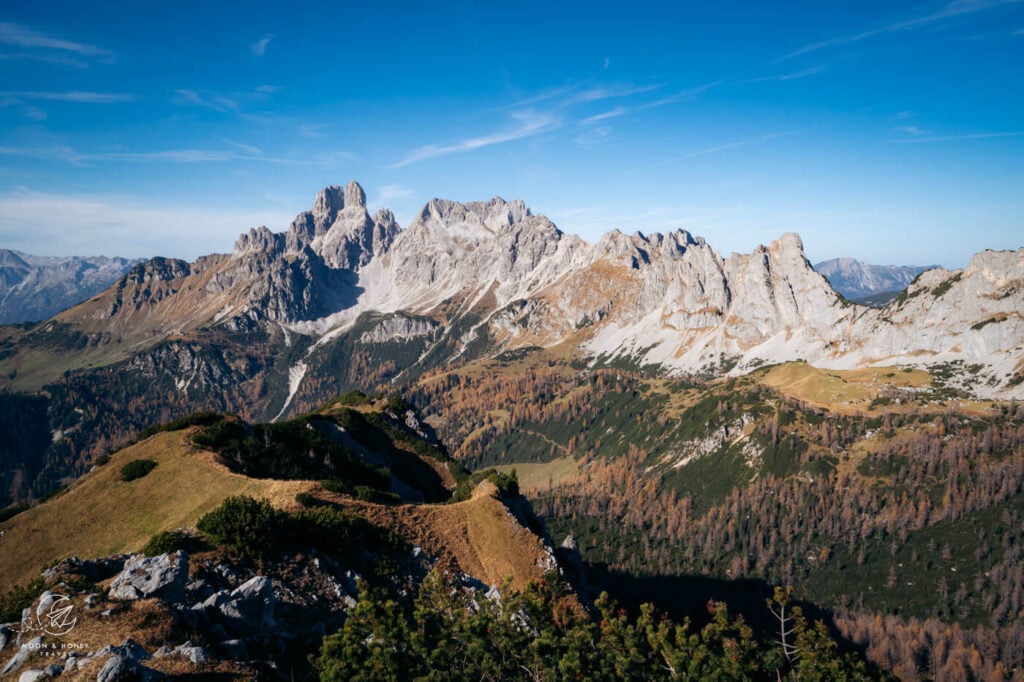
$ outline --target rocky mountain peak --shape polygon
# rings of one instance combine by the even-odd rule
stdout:
[[[273,233],[270,229],[265,226],[250,229],[248,233],[243,233],[236,241],[233,251],[234,255],[239,255],[247,253],[262,253],[274,251],[284,245],[284,240],[283,235]]]
[[[343,188],[338,185],[327,186],[317,193],[312,210],[299,214],[292,223],[284,237],[284,248],[287,253],[297,253],[309,246],[331,268],[354,269],[366,264],[376,254],[387,248],[400,229],[392,213],[386,209],[378,212],[377,217],[371,218],[366,207],[366,193],[356,181],[351,181]]]
[[[344,194],[344,205],[347,207],[357,206],[366,208],[366,196],[364,190],[355,180],[349,182],[346,186]]]
[[[477,237],[505,232],[511,227],[528,221],[535,216],[522,200],[507,201],[498,196],[486,202],[472,202],[464,203],[436,198],[430,200],[421,211],[414,222],[433,229],[439,229],[453,236],[462,237]]]
[[[339,185],[330,185],[322,189],[317,193],[312,210],[312,215],[317,222],[323,224],[330,224],[339,211],[345,206],[345,202],[347,190],[343,190]]]

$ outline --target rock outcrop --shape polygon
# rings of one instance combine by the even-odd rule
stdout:
[[[132,600],[153,597],[158,597],[173,601],[182,597],[189,572],[189,560],[187,552],[180,550],[172,554],[165,554],[154,557],[132,556],[125,562],[123,571],[115,578],[110,588],[109,594],[112,599]]]

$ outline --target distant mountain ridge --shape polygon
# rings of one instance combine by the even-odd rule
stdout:
[[[563,233],[544,215],[534,215],[522,201],[455,202],[433,198],[404,230],[386,208],[370,216],[362,187],[353,182],[320,190],[310,211],[302,212],[282,234],[261,226],[240,236],[231,254],[203,256],[194,262],[157,258],[136,266],[105,292],[53,318],[53,324],[10,343],[11,351],[0,363],[14,390],[37,390],[60,374],[67,357],[48,365],[33,364],[34,377],[17,368],[19,350],[41,343],[50,348],[76,340],[76,365],[109,366],[123,359],[167,376],[179,392],[240,387],[273,367],[274,387],[251,388],[261,405],[254,417],[284,416],[294,401],[310,406],[327,397],[321,392],[346,388],[347,379],[337,379],[339,354],[362,356],[378,368],[371,381],[411,377],[428,369],[526,347],[566,347],[592,360],[614,358],[676,374],[739,373],[763,364],[802,359],[822,367],[966,362],[992,368],[978,388],[987,393],[1019,389],[1007,383],[1024,359],[1024,252],[979,252],[964,271],[932,270],[920,277],[908,293],[882,311],[849,304],[807,262],[799,235],[788,234],[750,253],[721,257],[705,240],[682,231],[651,235],[610,232],[594,243]],[[910,272],[877,270],[841,261],[844,271],[871,275],[873,288],[907,280]],[[225,357],[226,349],[255,334],[236,348],[246,359]],[[219,356],[212,366],[206,350]]]
[[[116,257],[45,257],[30,255],[16,250],[0,249],[0,324],[9,324],[48,319],[60,311],[82,302],[105,289],[142,260]]]
[[[883,294],[891,293],[893,297],[908,286],[916,276],[927,270],[938,268],[938,265],[916,266],[872,265],[846,256],[820,262],[813,266],[815,270],[826,277],[834,289],[848,299],[859,302]]]

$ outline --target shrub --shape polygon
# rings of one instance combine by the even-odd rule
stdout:
[[[387,408],[397,415],[401,415],[414,407],[404,397],[399,394],[392,394],[387,401]]]
[[[34,602],[45,589],[45,584],[42,578],[37,578],[26,586],[15,586],[5,594],[0,596],[0,623],[20,622],[23,610],[31,606]]]
[[[13,505],[0,509],[0,523],[7,520],[28,509],[30,505],[22,504],[16,504],[18,505]]]
[[[213,412],[205,411],[199,411],[170,422],[166,424],[151,426],[143,430],[139,435],[138,440],[143,440],[158,433],[181,430],[193,426],[209,426],[223,419],[222,415]]]
[[[267,500],[259,500],[246,496],[233,496],[227,498],[220,506],[203,516],[197,523],[197,528],[217,544],[226,546],[241,558],[260,558],[276,545],[281,535],[284,515],[273,508]]]
[[[341,511],[327,506],[319,506],[314,508],[301,510],[289,516],[289,539],[304,545],[309,545],[328,552],[343,553],[349,546],[356,524],[353,518]]]
[[[354,390],[336,397],[328,405],[356,406],[367,405],[372,404],[372,400],[362,392],[357,390]]]
[[[126,463],[121,469],[120,476],[122,481],[129,482],[144,477],[149,473],[157,466],[157,462],[147,459],[139,459]]]
[[[387,504],[395,504],[401,502],[401,498],[397,494],[371,487],[372,486],[359,485],[354,488],[353,494],[357,499],[368,502]]]
[[[498,488],[499,494],[503,497],[517,497],[520,493],[518,479],[515,469],[510,470],[509,474],[504,474],[491,467],[474,473],[466,479],[459,481],[458,485],[449,502],[460,502],[470,498],[473,490],[480,482],[486,479],[493,483]]]
[[[163,531],[156,534],[151,538],[142,551],[146,556],[153,556],[175,552],[183,549],[187,551],[192,548],[195,543],[195,539],[191,534],[184,530]]]

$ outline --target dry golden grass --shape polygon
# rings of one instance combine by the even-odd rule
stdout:
[[[516,472],[520,487],[523,491],[542,491],[560,483],[570,480],[578,474],[578,466],[572,457],[566,456],[544,463],[521,463],[496,466],[495,469],[502,473],[509,474],[514,468]]]
[[[216,461],[212,453],[194,450],[188,442],[187,432],[160,433],[113,455],[110,462],[79,479],[66,493],[24,512],[2,524],[3,534],[0,538],[0,592],[31,580],[50,563],[71,556],[90,558],[140,550],[155,533],[182,527],[193,527],[198,519],[228,496],[243,494],[267,499],[278,508],[295,507],[295,494],[312,488],[316,484],[306,481],[282,481],[254,479],[234,473]],[[144,477],[130,482],[120,481],[120,469],[126,462],[141,458],[155,460],[159,465]]]
[[[156,598],[129,602],[110,602],[102,600],[91,608],[86,608],[84,595],[71,596],[73,607],[70,615],[77,620],[73,628],[62,636],[43,635],[43,646],[29,657],[19,670],[11,674],[10,679],[17,679],[19,674],[30,669],[41,669],[52,664],[62,664],[60,657],[70,652],[84,657],[108,645],[120,645],[129,637],[151,652],[169,640],[174,626],[174,617]],[[61,675],[61,679],[78,680],[94,680],[107,659],[99,657],[80,670],[70,671]],[[107,616],[100,615],[108,608],[114,612]],[[4,659],[13,654],[13,649],[7,649]]]
[[[930,385],[931,379],[926,371],[915,369],[909,372],[897,367],[877,367],[852,370],[830,370],[817,368],[803,362],[793,362],[774,366],[757,374],[761,382],[783,394],[809,404],[827,408],[833,411],[850,413],[863,411],[886,388],[924,388]]]
[[[491,585],[500,585],[510,577],[512,589],[523,590],[529,581],[541,579],[546,555],[540,538],[518,522],[497,496],[497,490],[491,482],[483,481],[474,491],[470,500],[451,505],[412,505],[382,506],[324,492],[317,495],[340,504],[379,525],[388,527],[421,547],[430,555],[438,557],[442,566],[455,567]]]
[[[86,608],[84,595],[76,595],[71,598],[73,606],[71,616],[78,620],[71,631],[60,637],[43,635],[44,647],[30,656],[20,669],[11,675],[9,679],[18,679],[19,674],[30,669],[41,669],[51,664],[63,664],[59,656],[71,652],[86,656],[108,645],[122,645],[129,637],[151,653],[163,645],[181,643],[181,633],[175,631],[175,617],[157,598],[126,602],[101,598],[93,608]],[[243,665],[227,660],[196,665],[180,657],[149,658],[144,666],[170,674],[182,674],[192,676],[205,673],[219,673],[222,679],[251,679],[251,672]],[[94,680],[106,661],[106,657],[99,657],[81,669],[62,673],[61,680]],[[113,611],[110,615],[100,615],[107,610]],[[8,649],[3,660],[12,655]]]

